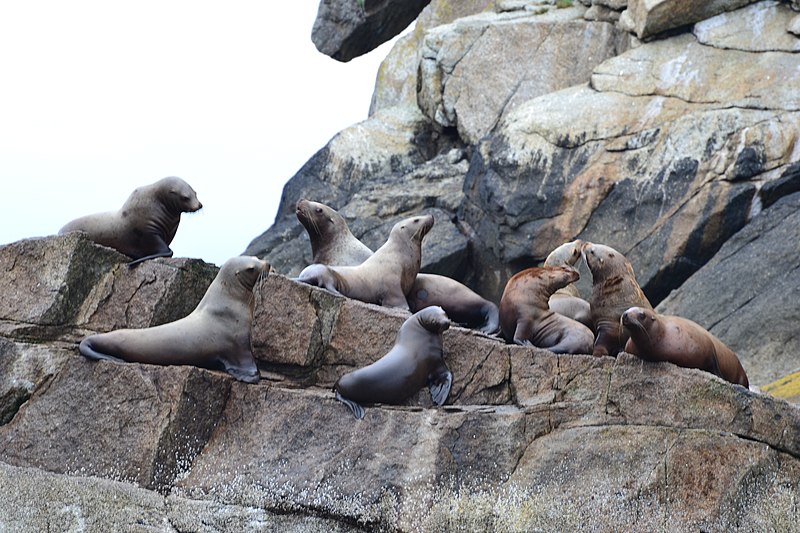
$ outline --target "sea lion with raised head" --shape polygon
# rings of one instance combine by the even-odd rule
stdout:
[[[623,312],[633,306],[653,309],[636,280],[633,268],[629,261],[618,251],[608,246],[586,242],[583,247],[583,254],[593,277],[592,294],[590,300],[591,314],[595,338],[593,356],[616,356],[624,347],[628,336],[621,327],[620,319]]]
[[[136,188],[118,211],[97,213],[81,217],[70,222],[60,229],[59,234],[76,231],[85,233],[95,243],[112,248],[132,258],[131,266],[146,260],[158,257],[171,257],[173,253],[169,246],[175,236],[182,212],[194,212],[202,208],[195,192],[185,181],[177,177],[166,177],[152,184]]]
[[[573,282],[556,291],[549,299],[549,308],[553,311],[578,321],[590,328],[593,328],[589,302],[581,298],[577,288]],[[561,245],[552,251],[545,260],[544,266],[548,267],[552,266],[573,267],[582,256],[583,241],[576,240]]]
[[[324,288],[335,294],[357,299],[369,303],[410,310],[405,296],[411,289],[420,267],[422,240],[435,223],[432,215],[422,215],[405,219],[395,224],[386,243],[365,261],[357,266],[331,266],[319,264],[308,265],[295,280]]]
[[[408,305],[412,313],[430,306],[441,306],[454,323],[478,330],[488,335],[496,333],[499,329],[499,318],[497,305],[483,298],[463,284],[451,278],[437,274],[419,273],[410,292],[406,295]],[[296,216],[308,233],[312,249],[312,263],[333,266],[355,266],[360,264],[372,255],[372,251],[352,234],[345,220],[336,210],[322,203],[301,199],[296,203]],[[334,275],[316,267],[316,274],[326,279],[329,286],[335,288]]]
[[[548,305],[549,298],[557,290],[579,279],[579,273],[570,267],[535,267],[521,271],[510,278],[506,285],[499,308],[502,335],[510,342],[547,349],[556,353],[587,354],[591,353],[594,338],[591,330],[580,322],[551,311]]]
[[[250,383],[258,383],[259,375],[251,349],[251,330],[254,308],[253,288],[259,279],[269,271],[269,263],[255,257],[237,256],[225,262],[194,311],[187,316],[174,322],[144,329],[123,329],[89,336],[83,339],[79,346],[80,353],[88,358],[162,365],[190,365],[216,369],[221,368],[238,380]]]
[[[334,386],[336,398],[347,405],[358,420],[364,417],[364,410],[361,404],[383,403],[388,404],[399,404],[411,397],[427,384],[433,401],[437,405],[442,405],[448,397],[452,382],[452,374],[445,363],[443,355],[442,333],[449,328],[450,322],[445,312],[439,307],[427,307],[408,318],[399,329],[394,345],[390,351],[376,362],[340,377]]]
[[[621,325],[629,337],[625,346],[625,351],[651,362],[667,361],[686,368],[697,368],[714,374],[729,382],[749,387],[748,378],[736,354],[720,340],[697,323],[678,316],[657,314],[654,310],[637,307],[631,307],[622,314]]]

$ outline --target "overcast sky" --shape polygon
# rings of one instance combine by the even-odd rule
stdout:
[[[171,175],[181,176],[196,190],[204,208],[196,214],[184,214],[172,247],[176,256],[198,257],[218,264],[244,251],[249,242],[272,224],[284,183],[337,132],[366,118],[378,67],[392,43],[346,64],[318,53],[309,39],[318,4],[317,0],[259,1],[140,0],[136,2],[23,0],[0,5],[0,153],[0,245],[28,237],[55,234],[66,222],[85,214],[118,209],[133,189]]]

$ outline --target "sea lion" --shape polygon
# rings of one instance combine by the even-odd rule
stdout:
[[[590,328],[593,328],[589,302],[581,298],[578,290],[573,282],[558,290],[549,298],[549,308],[553,311],[578,321]],[[552,251],[545,260],[544,265],[548,267],[555,266],[573,267],[582,256],[583,241],[576,240],[561,245]]]
[[[359,404],[374,403],[399,404],[412,396],[426,384],[429,388],[433,402],[437,405],[442,405],[448,397],[452,382],[452,375],[443,358],[442,333],[450,327],[450,321],[442,308],[435,306],[426,308],[414,314],[405,321],[398,331],[394,345],[390,351],[376,362],[340,377],[334,386],[336,398],[347,405],[358,420],[364,417],[364,408]]]
[[[386,243],[359,266],[330,266],[319,264],[312,264],[305,268],[295,280],[324,288],[334,293],[370,303],[409,310],[406,295],[411,289],[420,267],[422,240],[435,223],[432,215],[423,215],[405,219],[395,224]]]
[[[591,354],[594,337],[591,330],[581,323],[570,318],[549,310],[548,300],[555,291],[579,279],[579,273],[570,267],[535,267],[521,271],[510,278],[506,285],[499,308],[502,335],[510,342],[522,345],[530,345],[547,349],[556,353]]]
[[[194,311],[187,316],[174,322],[144,329],[122,329],[100,334],[91,335],[83,339],[79,346],[80,353],[88,358],[165,365],[190,365],[211,368],[221,368],[238,380],[251,383],[259,382],[259,374],[251,349],[251,330],[254,308],[253,288],[257,281],[269,271],[269,263],[255,257],[237,256],[225,262]]]
[[[355,266],[360,264],[372,255],[373,251],[354,236],[351,232],[344,218],[334,209],[324,204],[300,198],[296,205],[296,216],[308,233],[312,249],[313,263],[336,266]]]
[[[451,278],[435,274],[419,273],[410,292],[406,295],[408,305],[412,313],[430,306],[441,306],[453,322],[475,329],[489,335],[496,333],[499,329],[499,317],[497,305],[485,299],[461,283]],[[312,263],[333,266],[355,266],[360,264],[372,255],[372,251],[352,234],[344,218],[334,209],[324,204],[300,198],[296,205],[296,216],[308,233],[312,248]],[[334,276],[316,267],[316,273],[327,279],[329,285],[335,287]]]
[[[586,242],[581,250],[594,279],[590,303],[592,320],[595,337],[593,355],[598,356],[610,355],[615,356],[624,348],[628,335],[622,330],[620,319],[623,312],[629,308],[635,306],[652,309],[651,305],[638,284],[631,264],[621,253],[608,246]]]
[[[637,307],[631,307],[622,314],[621,324],[629,338],[625,346],[625,351],[648,361],[667,361],[686,368],[697,368],[714,374],[729,382],[749,387],[748,378],[736,354],[715,336],[693,321],[677,316],[657,314],[654,310]]]
[[[194,190],[183,179],[176,177],[166,177],[152,184],[136,188],[118,211],[98,213],[81,217],[70,222],[60,229],[59,234],[75,231],[83,232],[93,241],[98,244],[112,248],[134,259],[129,266],[157,257],[171,257],[174,253],[169,247],[176,233],[182,212],[194,212],[202,208]]]

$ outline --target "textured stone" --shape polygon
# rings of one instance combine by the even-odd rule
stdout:
[[[693,31],[699,42],[716,48],[731,49],[754,52],[765,52],[772,51],[795,52],[800,51],[800,39],[787,31],[787,24],[795,15],[785,3],[772,0],[768,0],[752,4],[732,14],[725,13],[695,24]]]
[[[684,316],[704,326],[721,339],[738,354],[751,382],[756,385],[768,383],[797,369],[800,341],[797,337],[797,325],[800,320],[800,248],[786,243],[796,243],[800,236],[800,192],[784,198],[762,212],[724,245],[716,255],[658,307],[659,312]]]
[[[345,62],[369,52],[398,34],[403,30],[415,19],[430,0],[363,0],[360,4],[355,0],[320,0],[318,12],[312,31],[311,39],[320,52],[340,61]]]
[[[422,47],[418,103],[428,118],[442,128],[454,127],[466,143],[473,144],[490,131],[506,113],[528,99],[559,89],[587,81],[595,66],[618,53],[617,37],[612,24],[583,21],[584,7],[553,10],[544,15],[522,14],[485,14],[464,18],[454,23],[427,31]],[[589,53],[576,55],[573,51],[582,47]],[[494,72],[488,78],[486,72]]]
[[[714,16],[725,12],[734,10],[752,3],[757,0],[714,0],[699,2],[688,2],[684,0],[629,0],[625,16],[630,19],[633,31],[639,39],[644,39],[669,30],[682,27]]]

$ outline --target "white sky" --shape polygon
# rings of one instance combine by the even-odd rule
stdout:
[[[318,0],[233,0],[225,2],[200,0],[68,1],[21,0],[2,2],[0,11],[0,245],[28,237],[55,234],[66,222],[85,214],[118,209],[134,188],[174,174],[183,178],[196,190],[204,208],[196,214],[184,214],[172,247],[176,256],[198,257],[217,264],[243,252],[249,242],[273,223],[284,183],[337,132],[367,117],[377,69],[393,42],[348,63],[340,63],[318,52],[309,38],[318,6]]]

